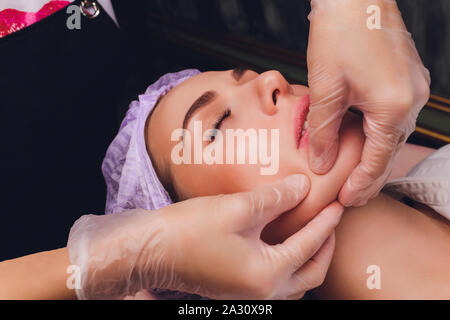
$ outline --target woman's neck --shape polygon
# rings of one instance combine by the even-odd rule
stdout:
[[[347,209],[339,225],[336,229],[336,244],[334,257],[324,285],[317,291],[322,298],[341,299],[394,299],[441,298],[450,296],[450,225],[448,221],[428,209],[416,204],[410,207],[382,193],[363,207]],[[367,287],[367,281],[371,275],[368,271],[370,266],[378,267],[381,279],[381,289],[371,289]]]

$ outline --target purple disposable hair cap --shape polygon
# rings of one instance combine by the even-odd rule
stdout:
[[[102,170],[107,186],[106,214],[117,213],[132,209],[139,208],[150,210],[155,210],[172,204],[172,200],[158,178],[147,151],[145,141],[145,124],[148,116],[159,100],[173,88],[184,81],[200,73],[197,69],[188,69],[179,72],[166,74],[147,88],[146,92],[139,96],[138,101],[133,101],[130,106],[117,134],[108,149],[102,165]]]

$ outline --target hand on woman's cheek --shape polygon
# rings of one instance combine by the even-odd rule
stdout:
[[[261,175],[259,165],[187,165],[175,166],[172,170],[174,174],[176,187],[184,196],[181,200],[194,197],[249,191],[264,184],[268,184],[292,174],[299,173],[305,174],[309,177],[311,184],[310,192],[304,201],[296,208],[284,214],[270,224],[263,230],[262,239],[268,243],[272,244],[281,242],[304,226],[323,209],[332,202],[336,200],[340,189],[354,168],[359,163],[364,141],[361,118],[349,112],[344,118],[340,132],[340,150],[334,167],[325,175],[320,176],[315,174],[309,169],[308,160],[308,145],[295,151],[289,143],[285,143],[284,139],[280,139],[280,152],[279,169],[276,175]]]
[[[300,229],[324,208],[336,199],[342,186],[355,166],[359,163],[364,140],[361,118],[350,113],[345,115],[340,132],[340,149],[335,165],[326,175],[320,176],[316,175],[309,169],[308,158],[308,145],[302,141],[299,149],[296,133],[297,112],[309,91],[307,87],[298,85],[286,86],[286,82],[277,71],[259,75],[250,72],[237,83],[228,72],[206,72],[186,81],[166,95],[150,118],[148,134],[149,149],[153,152],[153,159],[159,168],[159,173],[169,171],[170,175],[164,174],[180,200],[202,196],[233,193],[252,190],[262,185],[274,182],[292,174],[302,173],[309,177],[311,184],[309,195],[299,206],[275,220],[264,229],[262,237],[266,242],[273,243],[281,242]],[[171,140],[171,133],[180,127],[189,107],[205,90],[210,88],[216,90],[221,96],[200,111],[192,117],[192,121],[204,119],[208,124],[209,115],[207,110],[211,110],[211,117],[216,120],[215,113],[222,114],[224,106],[229,106],[231,116],[223,122],[220,131],[225,133],[226,129],[265,130],[270,138],[273,132],[278,132],[278,143],[272,151],[272,138],[266,146],[267,156],[278,163],[274,166],[261,164],[260,155],[258,164],[239,164],[235,162],[231,164],[187,164],[175,165],[171,158],[173,147],[180,142]],[[274,175],[262,175],[261,168],[276,168]],[[274,105],[274,88],[280,89]],[[215,108],[219,108],[221,112],[214,112]]]
[[[334,167],[325,175],[320,176],[314,174],[307,165],[305,173],[309,176],[311,183],[311,188],[307,197],[299,206],[283,215],[271,223],[263,230],[262,239],[271,244],[278,243],[283,241],[308,223],[316,215],[329,204],[336,200],[340,189],[356,165],[359,163],[364,142],[361,118],[355,115],[348,113],[344,118],[341,128],[340,135],[340,150]],[[306,152],[303,152],[301,161],[306,164],[308,163],[308,155],[306,146]]]

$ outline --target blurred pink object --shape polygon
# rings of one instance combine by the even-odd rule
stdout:
[[[50,1],[42,7],[38,12],[25,12],[14,9],[7,9],[0,11],[0,38],[4,37],[31,25],[44,18],[56,12],[70,4],[70,1]]]

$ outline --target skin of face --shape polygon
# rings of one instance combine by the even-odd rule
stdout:
[[[248,69],[238,81],[231,70],[205,72],[188,79],[168,92],[160,101],[147,121],[146,134],[147,148],[159,175],[169,176],[180,201],[194,197],[249,191],[264,184],[269,184],[292,174],[300,173],[309,177],[311,187],[307,197],[295,208],[285,213],[267,225],[262,234],[262,239],[270,244],[280,243],[304,226],[325,207],[336,199],[340,189],[354,168],[359,163],[365,138],[363,132],[361,118],[349,112],[345,115],[339,134],[340,149],[334,166],[326,175],[316,175],[310,169],[308,163],[308,148],[307,137],[298,149],[295,134],[296,107],[309,91],[308,86],[290,85],[278,71],[269,71],[259,74]],[[185,115],[193,103],[204,93],[211,90],[217,91],[218,95],[212,102],[196,111],[192,116],[186,127],[193,137],[194,121],[202,121],[203,132],[214,127],[225,111],[230,110],[229,116],[221,123],[220,130],[225,135],[225,129],[268,129],[269,138],[271,129],[279,129],[279,169],[275,175],[261,175],[260,168],[268,165],[253,164],[214,164],[175,164],[171,157],[172,150],[180,141],[170,141],[173,130],[182,128]],[[215,142],[203,142],[204,148],[211,143]]]

